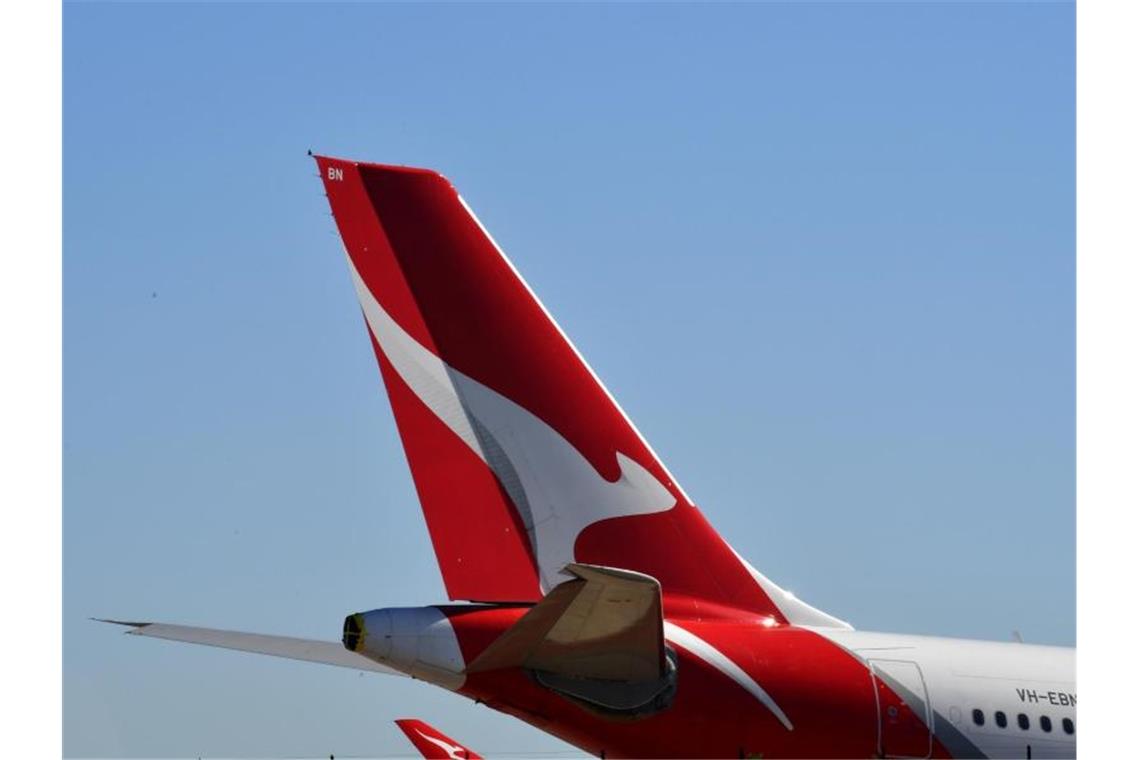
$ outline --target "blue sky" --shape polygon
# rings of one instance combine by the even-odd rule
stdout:
[[[350,158],[431,166],[447,173],[713,524],[758,568],[802,598],[865,629],[1005,639],[1017,628],[1029,642],[1074,644],[1074,82],[1072,4],[838,4],[727,6],[521,6],[68,4],[65,9],[64,244],[64,748],[67,755],[373,755],[409,752],[390,719],[420,716],[486,753],[558,751],[566,746],[507,717],[420,683],[127,637],[87,616],[150,619],[333,639],[347,611],[446,599],[309,149]]]

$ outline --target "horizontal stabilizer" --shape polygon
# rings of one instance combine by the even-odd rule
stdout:
[[[400,675],[399,672],[346,649],[340,642],[332,642],[168,624],[95,619],[95,620],[129,627],[128,634],[210,646],[361,670]]]
[[[574,563],[567,566],[565,571],[575,578],[557,586],[468,666],[467,674],[511,667],[520,667],[562,676],[626,682],[658,680],[666,672],[660,585],[653,577],[630,571]]]

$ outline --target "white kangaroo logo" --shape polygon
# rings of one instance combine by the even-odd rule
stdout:
[[[573,546],[582,530],[595,522],[614,517],[664,512],[677,504],[674,495],[645,468],[620,452],[615,452],[621,475],[615,483],[605,480],[582,454],[551,426],[511,400],[449,366],[400,327],[376,300],[349,258],[349,265],[368,327],[388,360],[411,390],[492,469],[511,498],[526,527],[538,565],[540,583],[544,594],[564,580],[559,571],[574,560]]]
[[[418,729],[414,729],[422,738],[444,750],[450,760],[465,760],[468,756],[468,751],[460,745],[453,745],[438,738],[427,735]]]

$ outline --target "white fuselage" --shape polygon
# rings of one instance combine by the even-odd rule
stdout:
[[[858,656],[904,691],[917,711],[925,711],[936,739],[956,756],[981,756],[993,758],[1073,758],[1076,754],[1076,715],[1075,652],[1073,648],[817,628],[817,632]]]

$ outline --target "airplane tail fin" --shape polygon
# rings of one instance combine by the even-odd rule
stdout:
[[[315,157],[348,258],[349,267],[450,598],[480,601],[534,601],[566,579],[562,569],[575,562],[627,569],[657,578],[665,593],[747,609],[785,622],[781,603],[772,599],[774,587],[738,557],[703,517],[447,179],[434,171]]]

